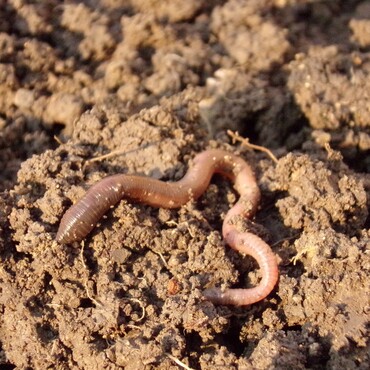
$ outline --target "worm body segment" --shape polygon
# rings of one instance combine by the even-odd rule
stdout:
[[[227,289],[223,291],[217,288],[208,289],[204,291],[204,297],[217,304],[247,305],[257,302],[265,298],[273,290],[278,278],[278,270],[276,258],[270,247],[259,237],[249,232],[239,232],[235,222],[240,217],[251,218],[256,212],[260,199],[260,192],[255,177],[251,168],[242,158],[222,150],[207,150],[194,157],[193,164],[183,178],[176,182],[166,182],[141,176],[120,174],[107,177],[91,187],[82,198],[65,213],[62,219],[55,239],[60,243],[66,244],[81,240],[90,233],[104,214],[121,199],[125,198],[157,207],[170,208],[177,208],[185,204],[190,200],[199,198],[207,188],[214,174],[219,173],[234,183],[234,188],[240,195],[238,202],[228,211],[223,224],[223,235],[225,242],[238,252],[252,256],[258,263],[261,269],[262,277],[260,284],[252,289]]]

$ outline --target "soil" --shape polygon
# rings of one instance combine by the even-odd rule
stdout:
[[[3,169],[0,175],[0,367],[4,369],[324,369],[369,369],[370,267],[370,221],[368,213],[370,198],[370,1],[351,0],[262,0],[199,1],[112,0],[60,1],[0,0],[0,157]],[[221,228],[224,215],[238,197],[230,183],[216,176],[201,199],[174,210],[158,209],[122,200],[83,241],[69,245],[56,244],[55,237],[62,214],[95,182],[114,173],[136,173],[170,182],[182,178],[195,154],[207,148],[223,148],[239,154],[254,167],[263,197],[254,222],[257,234],[270,243],[279,260],[280,280],[275,290],[262,302],[246,307],[217,306],[203,299],[202,292],[208,285],[249,287],[258,283],[259,274],[254,261],[229,249],[222,241]],[[277,164],[264,152],[254,150],[229,136],[227,130],[237,131],[253,143],[270,149],[278,158]]]

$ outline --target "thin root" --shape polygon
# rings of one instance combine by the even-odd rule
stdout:
[[[113,157],[119,155],[128,153],[126,149],[118,149],[106,154],[95,157],[90,159],[86,161],[86,165],[87,164],[94,162],[101,161],[105,159]]]
[[[166,353],[166,356],[172,360],[178,365],[183,368],[187,370],[194,370],[178,359],[170,354]]]
[[[292,236],[283,238],[276,241],[275,243],[271,244],[271,247],[274,247],[284,242],[285,241],[290,241],[296,239],[300,234],[301,233],[297,233],[293,235]]]
[[[154,250],[152,248],[152,252],[158,255],[161,259],[163,263],[168,270],[168,267],[169,269],[168,264],[164,257],[162,253]]]
[[[54,140],[60,145],[64,144],[63,143],[58,136],[54,135]]]
[[[277,164],[278,160],[275,156],[270,150],[265,147],[250,143],[248,138],[244,138],[240,136],[238,132],[234,132],[230,130],[227,130],[227,134],[233,139],[233,143],[237,142],[238,141],[242,143],[245,146],[251,149],[257,150],[265,153]]]
[[[127,300],[135,302],[139,304],[142,310],[142,316],[137,319],[133,321],[138,322],[144,319],[146,315],[146,311],[144,306],[142,302],[138,299],[136,298],[124,298],[124,300]]]
[[[88,286],[88,278],[84,281],[84,285],[87,297],[98,307],[100,307],[103,305],[93,297],[90,293]],[[84,256],[84,248],[85,244],[83,240],[81,243],[81,249],[80,256],[82,264],[85,270],[87,271],[88,269],[85,263]]]
[[[292,265],[296,265],[298,261],[299,261],[305,256],[308,258],[312,258],[316,250],[316,246],[312,245],[310,245],[297,253],[297,254],[290,259],[290,261],[294,264]]]
[[[161,142],[162,141],[156,141],[140,146],[137,148],[131,150],[127,150],[127,148],[119,149],[110,152],[106,154],[95,157],[88,160],[87,160],[85,164],[87,165],[93,162],[101,161],[112,157],[124,154],[125,155],[136,152],[140,150],[145,149],[149,147],[157,144]]]

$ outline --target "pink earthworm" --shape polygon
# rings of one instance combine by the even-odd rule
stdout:
[[[205,298],[217,304],[224,304],[240,306],[253,304],[263,299],[272,291],[278,280],[278,270],[276,257],[267,243],[251,232],[239,232],[235,222],[241,218],[251,218],[257,210],[261,195],[252,169],[242,158],[222,150],[215,149],[201,152],[194,158],[193,163],[183,178],[176,182],[166,182],[141,176],[121,174],[109,176],[100,181],[89,189],[84,196],[65,213],[61,221],[56,237],[59,243],[66,244],[81,240],[90,233],[104,214],[124,197],[131,200],[147,204],[154,207],[177,208],[185,204],[189,201],[198,199],[206,190],[214,174],[218,173],[232,181],[235,189],[240,195],[239,201],[227,212],[222,231],[225,242],[237,251],[243,254],[252,256],[257,262],[261,270],[262,279],[256,287],[248,289],[230,289],[222,290],[218,288],[206,289],[203,293]]]

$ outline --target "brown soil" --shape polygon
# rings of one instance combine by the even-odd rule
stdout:
[[[3,170],[0,175],[0,367],[6,369],[313,369],[370,369],[369,349],[370,225],[368,214],[370,194],[370,2],[357,0],[232,0],[228,1],[172,0],[116,0],[58,1],[0,0],[0,155]],[[216,306],[201,297],[206,286],[253,286],[260,276],[253,261],[228,249],[220,234],[223,216],[237,198],[230,184],[217,176],[201,199],[174,211],[121,201],[83,242],[68,246],[58,245],[54,240],[62,214],[92,184],[111,173],[138,173],[171,182],[182,177],[195,153],[212,146],[240,153],[256,171],[263,199],[255,220],[257,232],[268,241],[279,258],[280,282],[269,298],[249,307]],[[232,141],[225,130],[237,130],[254,143],[270,148],[279,159],[277,164],[264,154]],[[120,154],[96,161],[91,159],[118,150]]]

